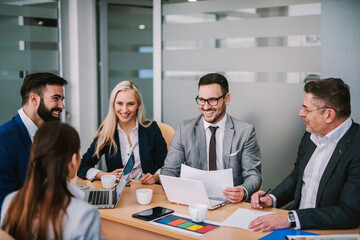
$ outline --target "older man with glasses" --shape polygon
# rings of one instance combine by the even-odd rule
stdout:
[[[306,132],[302,137],[293,170],[274,190],[267,194],[260,190],[251,196],[251,206],[256,209],[262,209],[270,207],[282,207],[292,202],[290,212],[271,214],[259,217],[250,223],[249,228],[258,231],[271,231],[278,229],[293,227],[297,229],[338,229],[355,228],[359,226],[360,220],[360,126],[351,119],[350,87],[340,78],[328,78],[305,83],[304,87],[305,95],[302,106],[298,115],[303,118],[306,128]]]
[[[260,149],[257,141],[254,127],[248,123],[239,120],[227,114],[225,109],[230,102],[230,96],[228,82],[226,78],[220,74],[214,73],[210,73],[200,78],[198,85],[198,95],[195,99],[199,107],[201,115],[195,118],[181,122],[170,144],[168,154],[160,174],[172,176],[179,176],[182,163],[195,168],[203,170],[214,170],[227,169],[231,168],[233,173],[234,187],[229,187],[224,190],[224,194],[230,203],[234,203],[249,200],[249,196],[258,190],[261,184],[261,164]]]

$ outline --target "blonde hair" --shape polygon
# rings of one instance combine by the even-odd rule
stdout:
[[[138,87],[133,82],[127,81],[122,81],[115,86],[110,95],[108,113],[106,117],[99,127],[94,137],[97,141],[94,154],[100,157],[100,152],[103,147],[108,143],[114,148],[114,155],[117,151],[117,146],[114,137],[114,132],[116,128],[117,122],[117,117],[114,111],[114,104],[117,94],[121,91],[129,90],[133,92],[136,98],[139,107],[136,113],[135,117],[139,124],[144,127],[149,127],[152,123],[152,121],[145,119],[145,109],[141,93]]]

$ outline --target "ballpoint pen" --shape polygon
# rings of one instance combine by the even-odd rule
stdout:
[[[271,190],[271,188],[270,188],[260,197],[265,197]]]

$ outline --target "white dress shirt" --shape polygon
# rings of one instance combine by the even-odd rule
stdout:
[[[312,208],[316,208],[316,202],[317,194],[321,178],[330,159],[339,141],[344,135],[348,131],[352,124],[351,118],[349,118],[336,128],[324,136],[312,133],[311,134],[310,138],[314,143],[317,146],[305,168],[302,180],[302,184],[301,197],[299,207],[299,209]],[[296,222],[296,229],[301,229],[300,222],[296,211],[292,211],[294,214]],[[273,207],[276,207],[276,198],[274,195],[270,194],[274,202]]]
[[[216,143],[216,164],[217,170],[225,169],[224,168],[223,157],[223,144],[225,129],[225,124],[227,119],[227,115],[225,114],[223,118],[217,123],[213,124],[206,122],[204,118],[202,116],[202,118],[204,125],[205,132],[206,138],[207,155],[208,169],[206,170],[209,170],[209,148],[211,136],[211,130],[208,128],[211,126],[218,127],[215,133]]]
[[[123,166],[125,166],[132,152],[133,152],[135,161],[134,168],[133,172],[130,174],[130,178],[138,180],[140,180],[143,172],[142,170],[139,151],[138,126],[139,126],[138,121],[136,121],[136,125],[131,131],[129,136],[131,143],[131,145],[128,138],[126,134],[121,128],[119,124],[117,124],[117,129],[119,138],[121,155]],[[95,168],[91,168],[87,171],[86,175],[86,179],[94,179],[97,174],[100,170]]]
[[[121,129],[120,125],[118,125],[117,129],[119,134],[119,138],[121,153],[122,160],[123,166],[125,166],[132,152],[134,155],[134,159],[135,163],[134,166],[133,171],[130,175],[130,178],[140,180],[142,173],[141,163],[140,159],[139,146],[138,141],[139,143],[138,135],[139,137],[138,130],[138,121],[136,121],[136,125],[131,131],[129,136],[130,140],[130,142],[125,132]]]
[[[18,113],[28,132],[32,142],[35,134],[38,129],[38,128],[35,124],[26,114],[23,110],[23,108],[20,108],[18,111]]]
[[[310,208],[314,208],[316,205],[316,199],[320,181],[323,174],[336,146],[339,141],[348,130],[351,126],[352,122],[350,118],[349,118],[335,129],[328,133],[327,135],[323,136],[312,133],[310,138],[314,143],[317,146],[305,168],[302,180],[301,200],[300,201],[299,209]]]

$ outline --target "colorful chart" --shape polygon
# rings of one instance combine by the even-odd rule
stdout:
[[[164,217],[158,219],[154,221],[154,222],[166,225],[167,226],[171,226],[180,229],[186,230],[195,233],[204,234],[213,230],[221,226],[213,224],[210,224],[205,221],[206,222],[196,223],[191,221],[191,219],[177,215],[173,214],[171,214]]]

